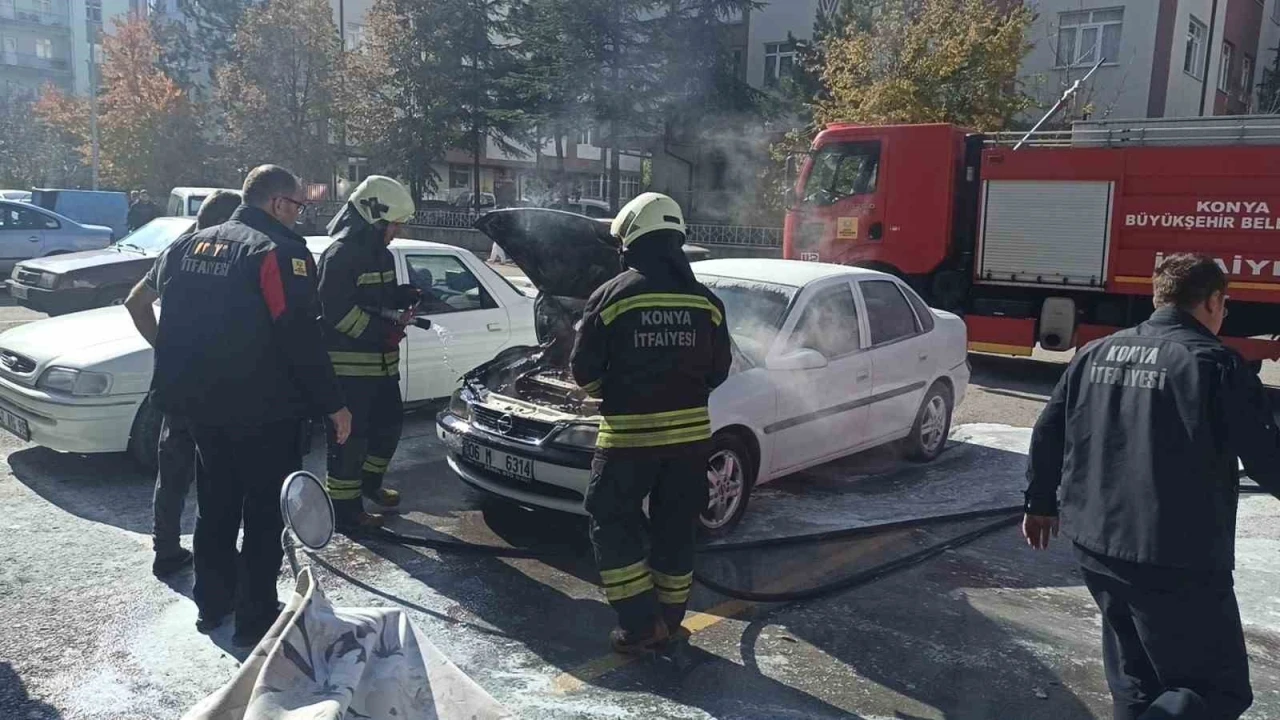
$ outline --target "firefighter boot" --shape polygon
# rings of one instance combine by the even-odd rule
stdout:
[[[614,629],[610,634],[610,643],[613,650],[621,655],[643,655],[663,650],[669,639],[666,623],[662,619],[655,618],[650,631],[646,633],[640,633],[626,630],[620,627]]]
[[[692,632],[681,624],[686,613],[686,603],[673,604],[661,603],[661,614],[671,642],[686,642],[691,636]]]
[[[370,501],[384,508],[389,509],[398,507],[401,501],[400,495],[397,491],[378,487],[371,492],[365,493],[364,497]]]

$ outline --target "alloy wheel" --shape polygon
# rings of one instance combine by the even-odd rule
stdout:
[[[941,443],[945,441],[945,433],[947,422],[947,404],[945,398],[939,394],[931,397],[925,407],[920,430],[920,440],[923,450],[930,455],[937,451]]]
[[[722,528],[732,520],[742,503],[745,484],[744,464],[735,452],[725,449],[713,454],[708,462],[707,472],[709,491],[709,499],[707,507],[701,516],[702,524],[707,528],[713,530]]]

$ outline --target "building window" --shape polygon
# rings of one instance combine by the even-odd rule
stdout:
[[[1241,81],[1240,85],[1242,92],[1242,96],[1247,100],[1252,96],[1254,85],[1254,59],[1250,56],[1246,54],[1242,56],[1241,67]]]
[[[1069,67],[1094,64],[1101,58],[1113,63],[1118,61],[1123,19],[1123,8],[1106,9],[1061,13],[1059,19],[1057,62],[1058,67]]]
[[[349,157],[347,168],[347,180],[354,183],[362,182],[370,175],[369,161],[365,158]]]
[[[353,52],[360,49],[365,44],[365,27],[363,24],[347,23],[345,33],[345,50]]]
[[[1221,51],[1218,84],[1218,90],[1225,92],[1229,92],[1231,88],[1231,82],[1232,78],[1231,69],[1234,51],[1232,44],[1224,41],[1221,47]]]
[[[449,169],[449,185],[450,189],[470,189],[472,186],[472,174],[471,169],[455,165],[451,165]]]
[[[52,0],[37,0],[35,6],[38,11],[46,16],[53,14],[53,5]]]
[[[781,78],[790,76],[795,60],[795,51],[792,43],[766,43],[765,48],[765,61],[764,84],[769,87],[776,87]]]
[[[1194,77],[1201,78],[1204,65],[1205,49],[1205,42],[1207,31],[1206,25],[1191,15],[1189,24],[1184,57],[1184,71]]]
[[[52,46],[52,42],[50,39],[42,38],[37,38],[35,42],[36,57],[42,59],[50,59],[53,57]]]
[[[576,139],[576,143],[579,145],[591,145],[593,140],[592,135],[592,128],[585,128],[580,130]]]
[[[101,24],[103,19],[102,12],[102,0],[86,0],[85,5],[86,18],[90,23]]]
[[[620,201],[624,202],[633,198],[640,194],[640,176],[635,174],[622,174],[620,186]]]

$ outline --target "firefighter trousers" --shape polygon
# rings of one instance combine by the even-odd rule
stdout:
[[[708,495],[706,464],[711,450],[708,441],[656,448],[597,449],[592,464],[592,476],[584,506],[591,516],[590,534],[606,597],[617,613],[620,627],[629,632],[647,634],[660,616],[673,631],[683,619],[691,590],[698,515],[707,507]],[[649,513],[646,519],[643,506],[646,495],[649,499]]]
[[[350,377],[338,376],[338,380],[352,417],[350,434],[345,444],[336,445],[332,423],[326,418],[327,445],[327,487],[340,525],[348,525],[362,510],[362,495],[372,497],[382,485],[383,478],[398,445],[403,421],[403,409],[398,376]]]

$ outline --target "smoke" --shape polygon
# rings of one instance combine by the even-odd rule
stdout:
[[[780,328],[783,317],[796,289],[788,286],[721,277],[704,276],[699,279],[719,297],[725,306],[725,320],[737,351],[739,364],[744,360],[751,366],[760,365]]]

